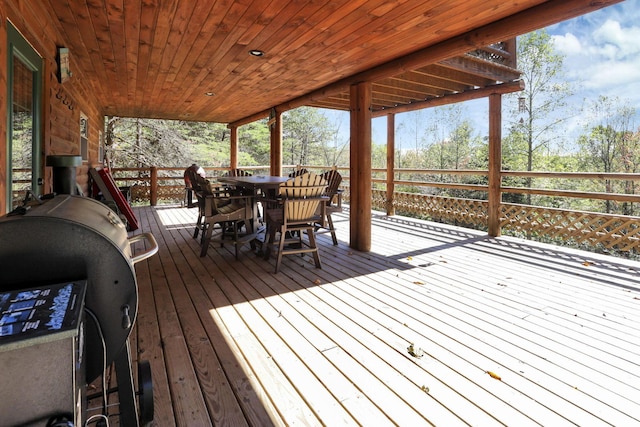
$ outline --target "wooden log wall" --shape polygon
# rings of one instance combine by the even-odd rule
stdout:
[[[57,30],[57,24],[40,1],[2,0],[0,4],[0,17],[2,21],[0,28],[0,63],[7,64],[7,21],[11,22],[27,41],[43,59],[43,109],[42,113],[43,161],[49,155],[80,155],[80,113],[84,114],[88,120],[88,158],[77,171],[77,180],[83,190],[88,192],[88,168],[99,165],[99,139],[104,128],[104,117],[100,108],[93,98],[91,88],[86,84],[86,80],[74,65],[74,52],[70,51],[70,68],[73,74],[69,80],[62,84],[58,82],[57,50],[66,44]],[[7,139],[6,129],[3,125],[0,129],[0,214],[6,213],[7,173],[6,167]],[[0,69],[0,116],[5,124],[7,119],[6,101],[8,96],[7,89],[7,67],[3,65]],[[50,167],[43,166],[44,188],[45,193],[52,191],[52,171]]]

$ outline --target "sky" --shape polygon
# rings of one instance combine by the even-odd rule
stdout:
[[[582,107],[585,99],[595,100],[601,95],[618,98],[636,110],[634,121],[636,127],[640,126],[640,0],[627,0],[617,4],[546,28],[552,38],[556,52],[565,56],[564,63],[564,73],[574,93],[568,100],[571,111],[578,112]],[[487,134],[488,118],[488,98],[460,104],[464,117],[468,118],[480,136]],[[384,144],[386,140],[386,118],[374,119],[372,133],[373,143]],[[577,114],[563,126],[569,136],[578,134],[584,128],[584,118]],[[348,113],[337,113],[332,119],[339,122],[345,133],[340,139],[348,140]],[[396,131],[396,147],[409,148],[408,136],[403,136],[401,131]],[[397,114],[396,119],[397,128],[407,119],[406,128],[411,127],[408,114]],[[503,104],[503,125],[507,121],[508,115],[506,100]]]
[[[628,0],[615,5],[547,28],[552,37],[557,52],[565,55],[564,66],[567,78],[574,88],[576,93],[569,101],[577,108],[582,105],[583,99],[595,100],[601,95],[618,98],[636,109],[635,124],[640,127],[640,0]],[[576,117],[567,126],[580,127],[580,117]]]

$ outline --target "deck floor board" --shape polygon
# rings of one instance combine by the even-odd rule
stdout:
[[[364,254],[348,247],[348,211],[334,216],[340,244],[334,247],[328,234],[318,235],[323,269],[316,269],[309,256],[286,256],[277,275],[273,258],[266,261],[244,245],[236,261],[233,244],[212,244],[206,257],[199,257],[199,241],[192,238],[197,210],[163,206],[135,208],[144,230],[153,233],[159,243],[160,253],[135,265],[139,289],[139,310],[132,345],[137,360],[150,360],[154,380],[155,426],[245,425],[256,426],[307,425],[427,425],[446,426],[611,425],[640,426],[640,263],[510,238],[490,238],[481,232],[401,217],[373,214],[372,250]],[[411,343],[423,357],[414,357],[408,350]]]

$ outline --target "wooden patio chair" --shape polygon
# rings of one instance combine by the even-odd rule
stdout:
[[[229,177],[248,176],[252,176],[251,172],[241,169],[235,168],[227,171],[221,176]],[[232,186],[227,186],[228,190],[235,196],[248,194],[243,188]]]
[[[332,213],[337,213],[342,212],[342,191],[339,187],[342,180],[342,177],[335,166],[333,168],[325,172],[321,175],[327,182],[327,186],[324,195],[328,198],[323,208],[324,214],[321,221],[316,224],[316,234],[326,232],[330,232],[332,237],[333,245],[338,245],[338,241],[336,236],[334,224],[332,218]],[[325,231],[318,231],[322,228]]]
[[[303,175],[309,173],[309,171],[299,165],[297,165],[293,172],[292,172],[287,176],[291,178]]]
[[[235,245],[235,257],[238,258],[239,248],[244,244],[252,241],[255,237],[251,219],[253,215],[252,201],[250,196],[233,196],[223,188],[213,188],[208,180],[199,177],[195,180],[197,189],[195,193],[198,200],[199,210],[199,215],[193,237],[197,238],[198,233],[202,232],[200,257],[206,256],[210,244],[214,241],[219,241],[222,247],[227,236],[231,237],[230,241]],[[212,238],[215,225],[219,225],[220,231],[217,239]],[[243,234],[238,233],[244,224],[247,231]]]
[[[277,274],[283,255],[312,253],[316,268],[321,268],[321,263],[315,237],[315,224],[322,219],[324,205],[327,199],[323,194],[326,188],[326,181],[320,176],[309,172],[291,179],[280,185],[279,190],[280,197],[276,200],[266,200],[265,218],[267,225],[267,234],[265,244],[265,258],[269,258],[271,247],[275,242],[275,237],[279,232],[278,251],[275,270]],[[303,234],[307,233],[307,241],[303,241]]]
[[[223,174],[223,176],[228,176],[232,177],[241,176],[252,176],[252,174],[251,173],[247,171],[242,169],[234,168],[235,169],[231,169]]]
[[[204,205],[204,199],[197,197],[197,195],[206,192],[207,180],[199,175],[193,170],[187,169],[185,172],[185,180],[189,180],[191,190],[196,197],[196,200],[198,209],[198,215],[195,228],[193,235],[193,239],[197,238],[202,230],[202,239],[204,236],[204,218],[205,214]]]
[[[195,163],[194,163],[186,169],[183,174],[185,186],[184,191],[184,195],[182,205],[188,208],[196,207],[196,204],[193,200],[193,193],[194,191],[192,182],[195,182],[193,177],[197,174],[204,178],[204,170]]]

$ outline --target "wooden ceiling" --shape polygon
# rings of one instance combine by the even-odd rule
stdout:
[[[514,81],[519,80],[520,72],[516,70],[515,40],[511,39],[508,43],[500,43],[460,56],[441,61],[437,63],[392,75],[391,77],[374,80],[372,86],[372,103],[371,107],[374,113],[412,104],[418,104],[423,101],[451,95]],[[349,110],[349,91],[343,91],[334,95],[330,95],[318,100],[310,100],[307,105],[325,108],[344,110]]]
[[[79,78],[86,79],[106,115],[206,121],[229,123],[260,115],[278,105],[311,105],[348,109],[348,84],[363,79],[373,80],[374,108],[379,109],[519,78],[510,66],[493,66],[484,59],[463,55],[469,51],[599,8],[615,1],[545,0],[239,0],[47,0],[50,11],[59,21],[58,29],[71,55],[71,64]],[[265,56],[255,57],[248,53],[252,49],[264,50]]]

